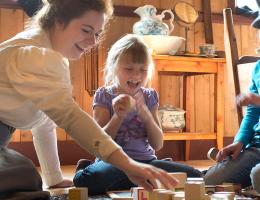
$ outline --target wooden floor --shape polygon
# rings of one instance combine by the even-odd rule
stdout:
[[[201,170],[205,170],[209,168],[210,166],[214,165],[215,162],[214,162],[210,160],[191,160],[189,161],[184,162],[182,161],[177,161],[183,163],[184,163],[188,165],[192,166],[197,169]],[[65,177],[70,179],[74,179],[73,178],[75,171],[75,167],[74,165],[71,165],[67,166],[62,166],[62,170]],[[44,184],[44,188],[46,188],[45,182]]]

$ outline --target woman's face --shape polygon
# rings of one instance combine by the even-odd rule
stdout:
[[[57,22],[54,27],[50,32],[50,36],[53,49],[61,53],[65,57],[71,60],[79,59],[82,54],[94,46],[104,27],[105,15],[104,13],[91,10],[86,12],[79,18],[72,19],[65,27],[63,23]]]
[[[117,67],[117,71],[116,76],[117,74],[118,89],[123,93],[128,94],[133,96],[134,95],[138,92],[140,88],[146,86],[148,77],[148,67],[146,63],[134,63],[132,60],[132,56],[130,55],[122,55],[122,56],[119,60],[118,66]]]

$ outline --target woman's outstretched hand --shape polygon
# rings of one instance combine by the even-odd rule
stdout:
[[[178,181],[178,180],[174,178],[165,171],[161,169],[146,164],[140,163],[134,161],[125,172],[129,179],[134,183],[139,186],[142,186],[145,190],[150,191],[158,187],[156,181],[160,181],[164,188],[168,189],[172,189],[173,188],[177,185]]]
[[[135,161],[130,158],[120,149],[113,152],[108,159],[108,162],[112,164],[121,170],[125,172],[125,173],[132,182],[137,185],[143,187],[146,191],[151,191],[157,187],[156,181],[159,181],[166,189],[170,189],[174,188],[177,184],[178,180],[173,177],[165,171],[161,169],[154,167],[151,165],[145,164],[138,162]]]

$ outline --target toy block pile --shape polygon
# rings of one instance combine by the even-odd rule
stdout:
[[[239,184],[225,183],[222,185],[205,185],[203,178],[187,178],[186,173],[170,173],[171,175],[179,180],[179,182],[175,188],[171,190],[167,190],[162,187],[158,182],[157,185],[160,189],[155,189],[151,192],[146,191],[140,187],[132,188],[132,194],[133,200],[241,200],[252,199],[245,197],[241,196],[241,187]]]
[[[170,173],[171,175],[179,180],[179,182],[176,187],[170,190],[164,189],[158,180],[157,183],[157,189],[155,189],[151,192],[146,191],[141,187],[135,187],[131,188],[131,192],[127,191],[129,196],[120,196],[120,191],[114,192],[108,192],[109,197],[113,200],[239,200],[252,199],[241,196],[241,186],[237,184],[227,183],[222,184],[224,185],[205,185],[203,178],[187,178],[187,173]],[[88,192],[87,188],[73,188],[69,190],[69,200],[88,200]]]

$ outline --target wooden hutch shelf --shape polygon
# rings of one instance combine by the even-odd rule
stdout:
[[[223,148],[224,119],[224,74],[225,58],[213,58],[191,57],[180,56],[158,55],[154,55],[155,68],[155,72],[152,83],[152,87],[157,90],[160,95],[160,83],[159,78],[161,73],[183,76],[183,89],[182,93],[183,95],[182,99],[183,99],[182,105],[184,110],[186,110],[186,100],[187,76],[191,76],[207,74],[214,74],[215,78],[215,94],[214,127],[214,132],[207,132],[203,133],[199,132],[191,132],[189,129],[190,125],[188,120],[186,120],[186,127],[184,131],[180,133],[172,132],[164,132],[164,140],[168,141],[171,140],[185,140],[185,160],[189,160],[190,148],[190,140],[216,140],[216,147],[220,149]],[[185,116],[189,115],[188,110]]]
[[[164,140],[197,140],[214,139],[214,141],[217,137],[216,138],[216,133],[198,133],[184,132],[180,133],[172,132],[164,132]]]

